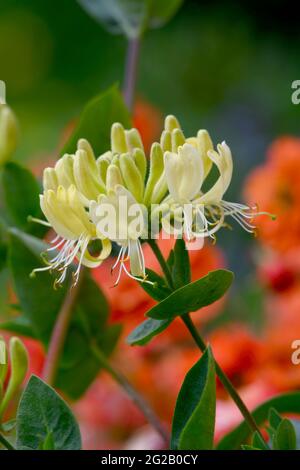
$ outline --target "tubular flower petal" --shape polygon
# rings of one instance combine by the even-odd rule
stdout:
[[[174,219],[181,218],[178,211],[181,207],[184,221],[185,233],[189,239],[196,237],[210,237],[215,238],[214,234],[225,224],[225,217],[232,216],[247,232],[255,232],[255,227],[252,223],[253,217],[267,213],[257,211],[255,207],[250,207],[246,205],[224,201],[223,197],[231,182],[233,167],[232,157],[230,149],[225,142],[217,145],[217,151],[213,149],[213,144],[207,130],[199,130],[196,137],[190,137],[185,139],[177,119],[173,116],[168,116],[165,121],[165,129],[162,134],[161,143],[164,153],[164,170],[168,188],[170,194],[162,203],[168,203],[174,214]],[[214,185],[209,190],[204,191],[202,186],[214,165],[220,174]]]
[[[90,209],[90,216],[96,227],[98,237],[105,236],[115,242],[121,247],[116,261],[112,268],[112,272],[119,264],[119,270],[115,286],[119,283],[120,278],[123,271],[129,276],[139,281],[146,282],[145,263],[142,249],[140,239],[145,233],[145,228],[147,225],[147,217],[142,206],[137,201],[132,194],[124,187],[120,185],[116,185],[114,189],[109,191],[107,195],[101,195],[97,202],[92,203]],[[129,258],[130,264],[130,272],[127,267],[126,262]]]
[[[111,132],[111,150],[113,154],[129,154],[132,158],[140,172],[143,181],[144,181],[146,172],[147,164],[146,158],[142,141],[141,137],[137,129],[133,128],[126,131],[123,126],[119,123],[115,123],[112,127]]]
[[[105,187],[103,183],[100,178],[100,173],[96,164],[96,162],[94,159],[94,164],[91,164],[91,160],[88,153],[82,149],[78,149],[74,157],[74,176],[76,185],[78,189],[82,194],[86,200],[96,200],[99,194],[105,192]]]
[[[184,203],[184,202],[192,200],[198,193],[202,185],[204,173],[203,162],[198,151],[194,147],[189,144],[185,144],[178,147],[178,153],[170,152],[165,152],[164,157],[164,164],[166,176],[166,179],[170,194],[175,201]]]
[[[81,265],[85,265],[91,267],[99,266],[106,257],[110,254],[111,244],[108,240],[103,240],[102,245],[102,251],[98,256],[94,257],[88,252],[88,246],[91,241],[96,238],[96,228],[90,220],[88,215],[81,201],[80,196],[75,186],[73,184],[67,189],[59,185],[56,191],[51,189],[47,190],[40,197],[40,202],[42,210],[49,223],[57,233],[57,235],[52,242],[52,247],[48,248],[47,252],[55,251],[55,255],[47,261],[48,266],[41,268],[35,269],[34,272],[49,270],[56,270],[61,273],[55,283],[61,284],[66,278],[68,268],[72,265],[75,259],[79,260],[74,275],[74,282],[77,283],[80,271]]]
[[[156,204],[160,203],[163,198],[166,194],[168,189],[166,180],[165,176],[164,159],[163,150],[161,145],[157,143],[154,143],[151,148],[150,157],[150,165],[149,174],[145,189],[144,199],[144,203],[147,207],[151,204]]]

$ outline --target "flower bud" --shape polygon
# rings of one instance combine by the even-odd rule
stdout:
[[[185,142],[185,137],[182,131],[180,131],[182,130],[177,128],[172,131],[171,138],[172,148],[172,152],[177,152],[179,146],[183,146]]]
[[[53,168],[48,167],[47,169],[46,167],[43,173],[43,184],[44,190],[50,190],[56,191],[59,185],[57,175],[55,169]]]
[[[212,162],[210,158],[208,156],[208,151],[213,150],[213,144],[210,136],[207,130],[202,129],[204,130],[199,130],[197,134],[197,140],[198,148],[203,159],[204,165],[204,175],[206,176],[209,172],[212,166]]]
[[[172,143],[171,132],[169,131],[164,130],[162,133],[160,141],[161,146],[164,152],[167,151],[171,151],[172,149]]]
[[[147,162],[145,154],[143,150],[138,148],[136,148],[133,153],[133,157],[136,165],[139,170],[143,181],[145,180],[147,169]]]
[[[123,184],[122,176],[120,170],[117,165],[112,164],[108,166],[106,177],[106,186],[107,192],[108,192],[115,189],[116,185]]]
[[[11,372],[8,384],[2,401],[0,405],[0,417],[2,417],[7,407],[15,394],[18,390],[22,383],[26,375],[28,367],[28,355],[25,347],[23,343],[20,339],[16,337],[11,337],[9,344],[9,352],[11,368]]]
[[[78,189],[84,196],[86,198],[90,200],[96,200],[99,194],[105,192],[105,188],[103,183],[100,179],[100,176],[98,168],[95,161],[97,173],[94,172],[92,167],[91,167],[88,155],[85,150],[77,150],[74,159],[74,176],[76,185]]]
[[[134,149],[137,149],[144,150],[144,149],[141,137],[137,129],[133,128],[125,131],[126,139],[128,150],[130,153],[134,151]]]
[[[123,179],[126,187],[132,194],[135,198],[137,202],[141,202],[143,198],[144,184],[140,173],[132,157],[128,153],[120,155],[120,168]]]
[[[84,150],[86,153],[88,162],[90,167],[93,172],[97,172],[96,158],[95,157],[94,152],[91,145],[90,144],[87,140],[82,138],[83,139],[79,139],[77,146],[78,150]]]
[[[163,175],[164,171],[164,164],[163,151],[161,145],[157,143],[154,143],[151,148],[150,155],[150,168],[149,175],[146,186],[145,190],[144,201],[145,205],[151,204],[152,200],[152,195],[155,187],[158,182]]]
[[[111,162],[109,158],[103,157],[99,157],[96,162],[100,176],[101,179],[104,184],[106,180],[107,170]]]
[[[55,166],[55,171],[57,176],[58,184],[63,186],[67,188],[71,185],[75,185],[73,166],[74,166],[74,162],[73,157],[74,156],[66,154],[58,160]]]
[[[0,104],[0,163],[2,164],[9,160],[16,148],[18,135],[18,126],[17,121],[15,115],[9,106],[5,104]]]
[[[165,120],[165,130],[172,132],[175,129],[181,129],[181,127],[176,117],[172,115],[168,115]]]
[[[120,123],[115,123],[112,125],[111,132],[111,148],[112,152],[117,153],[124,153],[128,151],[128,149],[126,139],[125,131],[123,127]]]

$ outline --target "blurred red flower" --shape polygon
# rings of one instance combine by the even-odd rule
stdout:
[[[254,203],[258,201],[261,210],[269,212],[277,216],[276,222],[265,216],[259,217],[256,221],[259,231],[259,238],[266,245],[278,251],[283,252],[296,247],[300,246],[300,178],[300,139],[293,137],[281,137],[272,144],[267,155],[267,161],[261,166],[255,169],[249,177],[246,183],[245,192],[246,197],[249,203]]]

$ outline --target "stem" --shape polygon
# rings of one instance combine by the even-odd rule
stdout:
[[[158,261],[165,276],[167,283],[170,288],[173,288],[173,281],[171,273],[168,265],[164,258],[164,257],[157,243],[156,243],[155,239],[148,239],[147,241]]]
[[[81,287],[84,274],[84,269],[82,269],[77,283],[74,287],[70,288],[65,298],[53,329],[51,337],[47,355],[44,366],[42,375],[44,380],[50,385],[53,385],[55,380],[60,358],[68,331],[74,309]]]
[[[254,432],[257,431],[262,438],[262,436],[258,427],[252,415],[248,409],[238,393],[230,380],[224,372],[216,360],[215,359],[215,364],[216,372],[222,384],[229,394],[239,409],[250,429]],[[189,314],[187,313],[181,317],[186,326],[190,332],[197,345],[202,352],[204,352],[206,348],[206,344],[200,335],[198,331],[193,323]]]
[[[139,55],[140,45],[140,38],[136,38],[134,39],[129,39],[127,52],[125,69],[124,80],[123,94],[125,102],[131,112],[133,107],[134,102],[134,98],[137,75],[137,68]]]
[[[0,444],[1,444],[8,450],[16,450],[14,446],[1,434],[0,435]]]
[[[122,373],[110,365],[105,356],[98,347],[94,346],[93,351],[96,356],[100,361],[103,367],[112,377],[124,390],[132,401],[142,413],[146,419],[153,427],[161,437],[166,445],[167,447],[170,441],[170,437],[164,426],[163,426],[153,410],[143,397],[137,392]]]
[[[216,372],[222,384],[229,394],[239,409],[250,429],[254,432],[256,431],[263,438],[257,425],[253,417],[233,385],[230,380],[219,365],[215,359],[215,364]],[[151,247],[164,273],[169,286],[172,287],[173,283],[171,273],[167,264],[156,241],[152,239],[147,241]],[[189,313],[187,313],[181,316],[182,319],[192,336],[200,350],[204,352],[206,348],[206,342],[203,340],[191,319]]]

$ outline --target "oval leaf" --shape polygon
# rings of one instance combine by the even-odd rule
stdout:
[[[206,276],[177,290],[150,310],[145,314],[149,317],[162,320],[163,319],[172,319],[187,312],[192,312],[211,304],[223,296],[230,286],[233,279],[233,273],[226,270],[216,270],[211,272]]]
[[[39,202],[40,187],[35,177],[29,170],[14,162],[9,162],[3,167],[2,181],[4,201],[6,210],[12,223],[19,228],[29,233],[35,234],[37,236],[43,236],[48,229],[46,227],[36,223],[28,222],[28,216],[44,219]]]
[[[171,448],[178,450],[197,450],[212,449],[213,445],[215,422],[216,400],[216,385],[214,360],[209,346],[200,359],[190,370],[186,376],[178,396],[174,416],[172,428]]]
[[[140,285],[150,297],[157,301],[160,301],[169,296],[172,292],[170,288],[166,284],[165,280],[155,272],[149,269],[146,269],[147,280],[154,284],[150,284],[145,282],[139,282]]]
[[[17,415],[17,449],[22,450],[52,449],[57,450],[77,450],[81,449],[81,438],[78,425],[69,407],[55,391],[36,376],[31,376],[26,388],[23,393],[19,405]]]
[[[105,26],[107,30],[114,34],[123,34],[130,38],[138,38],[147,28],[157,28],[163,26],[176,12],[184,0],[108,0],[77,0],[88,14]]]
[[[288,393],[274,397],[257,407],[252,413],[253,416],[257,424],[260,425],[267,421],[270,409],[274,407],[278,413],[295,413],[300,414],[300,392],[294,392],[292,393]],[[246,422],[244,421],[223,438],[218,444],[217,449],[221,450],[234,449],[239,449],[243,443],[246,443],[250,436],[251,432]]]
[[[296,450],[296,432],[292,422],[285,418],[279,424],[275,434],[274,439],[273,446],[274,444],[274,449],[279,450]]]
[[[172,320],[163,320],[147,319],[133,330],[127,338],[127,343],[131,345],[145,345],[154,337],[165,330],[168,327]]]
[[[103,93],[90,100],[85,107],[80,117],[79,123],[68,141],[62,150],[62,153],[68,153],[72,154],[76,151],[77,143],[80,138],[84,138],[88,140],[97,156],[107,151],[110,147],[110,135],[111,127],[114,122],[119,122],[127,128],[131,126],[129,113],[125,105],[117,86],[114,86]]]
[[[190,283],[191,281],[191,270],[188,250],[186,248],[185,241],[182,239],[177,239],[174,249],[174,252],[172,266],[172,277],[175,289],[179,289],[181,287]]]

